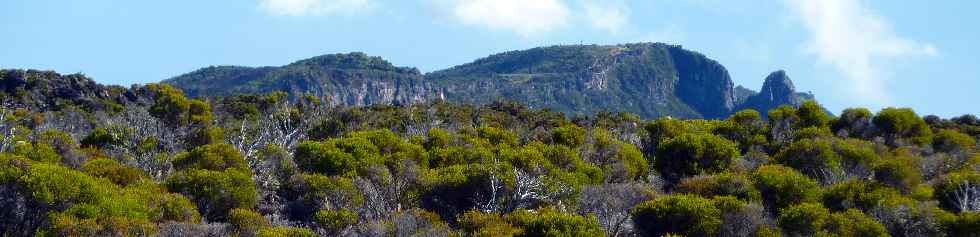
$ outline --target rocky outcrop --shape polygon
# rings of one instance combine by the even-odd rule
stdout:
[[[764,117],[766,111],[784,105],[788,105],[797,107],[807,100],[814,100],[814,95],[807,93],[798,93],[791,79],[784,70],[774,71],[768,76],[767,76],[763,85],[759,92],[740,92],[745,96],[745,100],[738,107],[739,110],[744,109],[753,109],[760,112]]]
[[[102,85],[83,75],[79,74],[62,75],[52,71],[28,70],[0,70],[0,96],[4,103],[12,103],[14,107],[34,109],[39,111],[46,110],[58,110],[64,105],[80,106],[84,109],[102,110],[109,106],[129,103],[133,102],[132,98],[126,96],[128,89],[118,86],[108,86]]]

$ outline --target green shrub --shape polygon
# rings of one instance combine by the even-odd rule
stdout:
[[[12,152],[13,154],[22,156],[30,159],[36,161],[50,163],[57,163],[62,160],[62,156],[58,154],[56,150],[50,146],[46,144],[40,143],[32,143],[27,142],[23,143],[14,145]]]
[[[110,130],[109,128],[100,127],[95,129],[80,141],[80,144],[84,147],[89,147],[106,148],[110,146],[117,145],[121,145],[124,139],[124,135],[115,129]]]
[[[185,146],[189,148],[194,148],[205,145],[222,143],[224,140],[224,131],[221,127],[211,126],[194,126],[190,132],[183,140]]]
[[[14,185],[34,202],[42,203],[51,208],[45,216],[26,216],[20,221],[31,222],[41,221],[33,218],[47,218],[51,234],[60,235],[151,235],[155,230],[155,224],[168,221],[189,222],[199,221],[197,212],[189,200],[178,194],[169,193],[158,185],[145,181],[139,181],[123,188],[104,179],[92,177],[84,173],[55,164],[35,162],[23,158],[8,156],[0,156],[0,181],[8,185]]]
[[[519,210],[511,213],[505,218],[512,224],[524,230],[515,236],[545,236],[549,237],[568,236],[604,236],[605,234],[595,217],[586,217],[568,213],[564,213],[551,209],[541,209],[533,212],[526,210]]]
[[[593,156],[587,159],[591,162],[596,163],[602,166],[606,174],[612,174],[612,170],[621,169],[626,170],[626,180],[614,180],[617,181],[624,181],[645,179],[649,171],[649,163],[644,157],[642,152],[635,146],[631,144],[617,140],[611,136],[608,132],[603,129],[596,129],[592,131],[593,141]]]
[[[734,143],[714,135],[706,134],[685,134],[666,141],[660,144],[657,149],[657,154],[654,164],[657,170],[669,180],[674,181],[693,175],[714,173],[724,171],[728,169],[738,154],[738,150]]]
[[[249,166],[236,148],[227,144],[211,144],[197,147],[188,152],[181,153],[174,157],[173,162],[174,168],[179,170],[188,169],[199,169],[217,171],[222,171],[228,169],[237,169],[247,171]]]
[[[904,193],[909,193],[916,187],[924,181],[921,172],[917,168],[919,165],[916,159],[908,157],[897,157],[883,161],[874,167],[874,179],[878,182],[901,191]]]
[[[211,125],[213,117],[210,104],[208,102],[196,99],[194,99],[189,101],[188,107],[188,111],[189,121],[194,124],[205,125]]]
[[[331,207],[332,208],[356,208],[361,206],[364,202],[364,198],[360,191],[355,187],[352,179],[338,176],[331,177],[317,174],[301,174],[298,181],[291,184],[292,188],[295,192],[300,194],[302,199],[309,204],[313,206],[310,212],[323,208]]]
[[[318,236],[312,231],[307,229],[302,228],[288,227],[273,227],[269,228],[260,229],[255,236],[260,237],[314,237]]]
[[[227,219],[228,212],[235,208],[244,208],[249,209],[255,206],[257,198],[256,190],[249,172],[236,169],[228,169],[224,171],[218,171],[194,169],[179,171],[166,180],[166,186],[172,191],[181,193],[191,198],[202,212],[203,216],[212,221],[222,221]]]
[[[522,230],[512,225],[503,217],[495,213],[485,213],[473,210],[465,213],[459,217],[458,224],[460,229],[466,236],[483,237],[494,237],[498,236],[505,237],[515,236],[521,234]]]
[[[230,210],[228,217],[228,222],[238,230],[238,231],[253,234],[262,228],[266,228],[271,226],[271,223],[266,219],[261,214],[249,209],[236,208]]]
[[[358,217],[356,213],[348,210],[320,210],[314,214],[313,219],[317,225],[333,233],[336,233],[344,229],[357,223],[358,221]]]
[[[953,130],[943,129],[936,134],[933,143],[933,147],[938,151],[944,152],[971,151],[976,147],[976,142],[974,138],[970,136]]]
[[[872,119],[873,115],[868,109],[862,108],[849,108],[842,111],[840,118],[835,121],[831,126],[832,131],[835,133],[846,132],[848,137],[857,138],[864,138],[864,136],[870,135]]]
[[[351,177],[357,176],[358,172],[366,166],[374,164],[384,164],[401,159],[411,159],[421,163],[426,160],[424,151],[421,146],[409,143],[387,130],[373,130],[369,131],[352,133],[343,138],[335,139],[329,139],[323,142],[315,142],[309,141],[299,144],[295,153],[295,159],[300,168],[308,172],[313,172],[328,175],[341,175]]]
[[[105,158],[89,160],[81,167],[83,171],[91,176],[105,178],[118,185],[125,186],[144,178],[142,171],[136,168],[124,165],[114,160]]]
[[[977,233],[980,233],[980,213],[974,212],[966,212],[955,215],[946,216],[942,218],[942,223],[946,230],[948,236],[976,236]]]
[[[931,130],[924,120],[918,116],[915,112],[907,108],[884,108],[876,114],[873,120],[874,125],[879,129],[880,133],[886,137],[892,145],[899,139],[908,139],[907,141],[920,145],[931,144],[933,135]]]
[[[517,137],[512,133],[504,129],[493,127],[488,127],[480,127],[477,131],[479,137],[488,141],[492,144],[499,145],[516,146],[517,142]]]
[[[145,87],[150,91],[154,93],[154,102],[149,109],[150,114],[155,117],[160,119],[165,123],[173,125],[182,125],[189,122],[187,116],[185,115],[190,108],[191,104],[190,100],[186,98],[180,90],[169,85],[163,84],[149,84]]]
[[[888,232],[882,224],[864,214],[860,211],[853,209],[849,209],[842,212],[832,213],[827,209],[820,205],[815,203],[804,203],[784,209],[781,213],[778,220],[778,224],[787,235],[794,236],[889,236]]]
[[[837,236],[853,236],[857,237],[870,236],[890,236],[885,227],[880,223],[874,219],[866,215],[862,212],[854,209],[850,209],[843,212],[834,213],[829,227],[829,232]]]
[[[817,201],[820,195],[820,190],[816,182],[812,180],[800,173],[790,168],[777,165],[767,165],[761,167],[751,175],[756,187],[760,193],[764,202],[771,210],[775,210],[804,202],[810,202]]]
[[[830,121],[830,117],[825,113],[822,107],[813,100],[803,102],[800,106],[796,111],[799,121],[797,127],[801,128],[812,127],[824,127]]]
[[[798,141],[808,139],[813,140],[833,137],[833,135],[829,129],[825,127],[807,127],[797,130],[793,135],[793,141]]]
[[[668,119],[658,119],[645,125],[644,129],[649,136],[649,142],[655,146],[664,141],[693,131],[684,121],[666,118]]]
[[[901,194],[896,190],[884,186],[877,183],[869,183],[862,181],[851,181],[840,183],[827,188],[823,193],[823,202],[824,206],[834,211],[843,211],[854,208],[864,211],[870,211],[874,208],[890,199],[901,197]]]
[[[641,203],[633,208],[632,213],[634,225],[641,236],[661,236],[672,233],[688,236],[713,236],[718,230],[722,222],[721,218],[722,212],[712,200],[694,195],[670,195]]]
[[[822,139],[816,140],[805,139],[792,143],[776,154],[775,160],[779,163],[800,171],[812,178],[822,178],[824,172],[829,171],[833,172],[841,170],[841,157],[833,150],[833,143],[829,140]]]
[[[757,201],[761,199],[761,194],[755,188],[751,180],[744,176],[732,173],[721,173],[716,175],[704,176],[697,176],[683,180],[677,187],[676,192],[697,194],[704,197],[727,196],[731,196],[748,201]]]
[[[552,132],[551,138],[553,143],[570,147],[575,148],[581,146],[585,141],[585,129],[579,127],[574,125],[568,125],[556,128]]]
[[[826,227],[832,222],[832,216],[829,210],[816,203],[803,203],[797,205],[791,206],[781,210],[778,220],[778,224],[785,233],[791,236],[812,236],[820,232],[824,232]]]
[[[742,152],[746,152],[755,146],[763,146],[768,143],[765,136],[767,127],[765,121],[761,119],[759,113],[754,110],[748,109],[737,112],[730,117],[714,129],[713,133],[731,140],[738,144]]]
[[[976,192],[976,190],[980,190],[980,174],[974,171],[963,171],[959,172],[950,173],[935,186],[935,199],[941,204],[939,205],[948,210],[957,212],[974,211],[979,207],[968,201],[970,210],[964,210],[964,208],[956,201],[959,200],[958,196],[963,195],[967,192]]]

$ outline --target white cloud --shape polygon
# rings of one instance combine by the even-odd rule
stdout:
[[[906,39],[894,33],[886,20],[865,9],[860,0],[786,0],[787,3],[801,19],[805,27],[813,34],[804,52],[815,55],[821,63],[829,64],[842,71],[850,82],[847,87],[852,88],[859,97],[874,103],[886,103],[889,97],[884,88],[884,80],[886,73],[882,67],[883,61],[900,57],[915,56],[933,56],[937,54],[937,50],[933,45]]]
[[[373,3],[369,0],[259,0],[259,7],[270,14],[284,16],[316,16],[342,14],[349,15],[370,8]]]
[[[570,18],[570,10],[567,4],[560,0],[452,0],[449,5],[452,15],[463,24],[491,28],[489,29],[511,31],[527,37],[535,34],[553,31],[566,26]]]
[[[583,8],[588,21],[593,28],[604,30],[614,33],[620,32],[624,26],[629,22],[629,10],[623,2],[601,1],[602,5],[599,1],[589,1],[583,3]]]

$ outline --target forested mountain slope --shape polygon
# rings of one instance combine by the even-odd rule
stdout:
[[[329,103],[348,106],[359,106],[375,104],[406,104],[430,102],[440,100],[459,103],[486,104],[498,101],[516,101],[534,108],[546,108],[572,115],[590,115],[602,111],[635,113],[645,119],[666,116],[682,118],[721,118],[729,116],[739,108],[756,108],[787,103],[796,106],[803,102],[794,91],[785,92],[790,99],[760,97],[745,105],[736,100],[736,92],[728,72],[721,64],[700,54],[677,46],[657,43],[641,43],[609,46],[589,45],[555,46],[508,52],[492,55],[473,62],[422,75],[414,68],[397,67],[380,58],[358,53],[326,55],[300,61],[280,67],[266,67],[256,68],[225,66],[206,68],[163,81],[180,89],[192,97],[223,96],[238,94],[284,91],[294,96],[307,94],[322,98],[329,98]],[[779,83],[790,83],[787,78]]]

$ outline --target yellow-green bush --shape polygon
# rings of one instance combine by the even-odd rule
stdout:
[[[722,210],[718,208],[713,200],[695,195],[670,195],[641,203],[632,209],[632,216],[634,225],[641,236],[660,236],[671,233],[680,234],[687,236],[713,236],[718,230],[722,222],[721,218]]]

